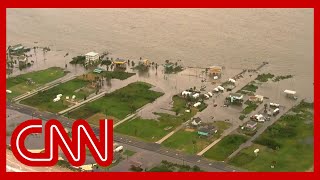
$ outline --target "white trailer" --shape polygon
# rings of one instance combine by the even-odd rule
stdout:
[[[121,146],[117,147],[114,151],[115,152],[119,152],[123,150],[123,146]]]
[[[201,103],[201,102],[198,102],[196,103],[192,106],[197,107],[202,104]]]

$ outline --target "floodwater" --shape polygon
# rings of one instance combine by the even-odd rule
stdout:
[[[46,54],[46,60],[39,58],[34,66],[26,71],[41,69],[51,66],[59,66],[64,67],[65,62],[69,62],[74,55],[84,54],[90,51],[102,52],[107,51],[111,53],[111,57],[118,57],[137,61],[141,57],[148,58],[152,61],[163,63],[165,59],[182,60],[182,65],[204,67],[214,65],[221,65],[230,71],[256,67],[266,60],[270,64],[260,71],[269,72],[279,75],[293,74],[294,78],[282,81],[277,85],[265,83],[265,88],[259,88],[258,92],[271,97],[278,97],[279,91],[286,89],[296,90],[299,96],[313,99],[314,50],[313,43],[313,9],[7,9],[7,46],[21,43],[29,47],[40,46],[49,46],[52,50]],[[80,68],[68,67],[72,71],[76,71]],[[63,57],[68,52],[69,56]]]

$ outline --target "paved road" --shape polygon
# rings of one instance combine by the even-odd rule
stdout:
[[[264,122],[262,127],[257,130],[256,134],[249,139],[244,143],[240,145],[238,149],[231,154],[228,158],[229,159],[230,159],[240,152],[243,149],[248,147],[252,145],[254,140],[262,134],[267,128],[273,124],[278,120],[280,119],[280,117],[287,113],[291,108],[297,105],[301,102],[301,100],[297,100],[291,107],[286,107],[286,109],[285,110],[280,112],[277,116],[277,117],[269,121]]]
[[[206,166],[207,168],[211,168],[213,172],[221,172],[244,171],[233,167],[221,162],[211,161],[199,156],[195,155],[190,155],[171,149],[165,148],[158,144],[154,143],[144,142],[131,137],[126,136],[118,134],[114,134],[114,141],[124,144],[130,145],[138,148],[155,152],[159,154],[187,162],[197,165]],[[33,108],[26,106],[18,104],[14,104],[7,101],[7,109],[10,109],[18,111],[22,113],[27,114],[32,116],[41,118],[43,120],[56,119],[60,121],[64,127],[71,128],[73,120],[67,118],[59,115],[47,112],[41,112]],[[99,135],[99,128],[95,127],[91,127],[95,133],[95,134]]]

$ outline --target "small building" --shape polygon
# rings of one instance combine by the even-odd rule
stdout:
[[[204,126],[200,126],[198,129],[198,135],[205,136],[207,137],[212,135],[216,133],[218,132],[216,131],[218,131],[216,127],[212,125],[202,125]]]
[[[100,74],[103,70],[99,68],[97,68],[92,71],[95,73],[96,73]]]
[[[257,95],[253,96],[249,96],[249,99],[248,100],[252,102],[263,102],[264,97],[260,95]]]
[[[222,67],[218,66],[212,66],[210,67],[209,68],[209,72],[208,70],[209,74],[209,75],[214,76],[221,77],[222,69]]]
[[[77,168],[79,168],[83,171],[87,171],[88,172],[93,170],[93,166],[94,167],[98,164],[87,164],[85,165],[80,166]]]
[[[24,49],[24,46],[21,44],[16,44],[18,45],[11,46],[10,49],[12,51],[18,51]]]
[[[293,98],[297,97],[294,95],[296,95],[296,91],[289,90],[285,90],[284,93],[285,93],[287,97]]]
[[[98,61],[99,59],[99,54],[95,52],[90,52],[86,54],[85,55],[85,64],[92,64]]]
[[[230,98],[230,102],[232,103],[236,102],[237,103],[242,103],[243,101],[243,95],[238,93],[230,93],[229,98]]]
[[[253,131],[256,130],[257,126],[257,122],[253,121],[249,121],[247,122],[245,127],[248,129]]]
[[[261,114],[257,114],[259,115],[254,115],[254,118],[259,122],[264,122],[265,120],[264,116]]]
[[[141,60],[141,64],[143,64],[145,66],[149,67],[151,63],[148,59],[143,59],[145,60]]]
[[[201,124],[201,118],[197,117],[195,118],[193,118],[191,124],[195,126],[197,126]]]
[[[117,58],[115,61],[114,59],[112,63],[116,66],[114,67],[120,68],[124,68],[125,70],[127,63],[127,61],[126,60]]]

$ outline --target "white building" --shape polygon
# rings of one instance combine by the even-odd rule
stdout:
[[[86,54],[85,53],[85,57],[86,61],[85,59],[85,64],[91,64],[97,62],[99,59],[99,54],[95,52],[90,52]]]

